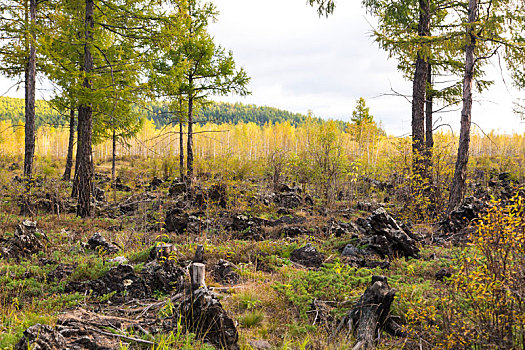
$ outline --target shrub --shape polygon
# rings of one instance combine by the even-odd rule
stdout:
[[[425,339],[431,347],[473,349],[513,349],[525,347],[525,304],[523,298],[525,294],[525,280],[523,274],[525,270],[525,205],[523,196],[517,195],[508,202],[494,202],[492,207],[476,224],[477,231],[471,235],[471,244],[465,248],[455,263],[457,269],[448,282],[438,293],[438,297],[430,300],[413,303],[406,314],[412,334]]]
[[[366,269],[356,269],[336,262],[323,267],[318,271],[294,271],[289,277],[290,279],[288,283],[275,283],[274,288],[296,307],[301,318],[306,319],[307,313],[314,299],[335,302],[342,302],[353,298],[357,298],[369,281],[370,277],[374,271]]]

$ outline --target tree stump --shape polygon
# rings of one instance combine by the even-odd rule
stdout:
[[[202,287],[206,288],[205,279],[205,265],[201,263],[193,263],[191,266],[191,280],[192,290],[194,290],[198,289]]]
[[[193,263],[204,263],[204,246],[202,245],[198,245],[196,249],[195,254],[193,259]]]
[[[356,339],[356,343],[353,350],[368,349],[375,347],[375,343],[381,331],[384,330],[395,336],[402,336],[403,334],[401,327],[390,314],[390,308],[396,292],[396,290],[389,287],[386,276],[372,276],[372,285],[367,288],[355,306],[341,322],[336,332],[340,330],[344,324],[348,325],[349,332],[353,332]]]

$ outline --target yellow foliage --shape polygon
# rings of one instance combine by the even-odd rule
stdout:
[[[525,200],[523,191],[507,202],[497,201],[476,224],[477,229],[470,237],[471,243],[454,263],[456,270],[446,285],[437,291],[438,297],[413,300],[405,314],[409,325],[408,330],[412,336],[424,338],[427,348],[452,349],[514,349],[523,348],[525,336],[525,304],[523,298],[525,294],[525,281],[524,277],[525,265]]]

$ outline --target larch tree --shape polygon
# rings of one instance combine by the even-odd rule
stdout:
[[[209,95],[225,95],[231,93],[245,95],[249,93],[246,87],[249,79],[244,69],[237,69],[231,52],[227,52],[221,47],[215,44],[212,37],[208,34],[207,29],[209,22],[215,20],[217,12],[214,6],[210,3],[202,3],[198,0],[189,0],[178,3],[181,21],[181,34],[169,48],[167,53],[169,65],[164,70],[168,73],[181,79],[175,81],[175,85],[167,86],[166,90],[174,100],[182,98],[185,102],[186,108],[180,108],[180,103],[178,109],[186,112],[187,137],[186,154],[187,180],[190,184],[193,176],[194,157],[193,148],[193,129],[195,108],[202,104]],[[181,122],[182,117],[178,116]]]
[[[434,103],[440,100],[445,106],[458,104],[460,94],[457,81],[451,84],[447,81],[441,89],[437,88],[438,83],[433,78],[440,75],[455,76],[459,79],[461,63],[460,55],[462,48],[460,43],[457,39],[458,33],[449,30],[457,24],[447,22],[447,17],[453,4],[445,0],[398,0],[394,1],[376,0],[363,0],[363,4],[368,12],[378,20],[378,27],[373,32],[375,39],[381,47],[398,60],[398,68],[412,83],[412,128],[413,172],[431,181],[430,169],[432,162]]]
[[[158,100],[166,106],[167,110],[158,112],[164,114],[162,119],[172,124],[179,124],[179,161],[180,175],[181,179],[185,177],[184,162],[184,125],[186,121],[186,114],[187,105],[181,91],[180,87],[184,71],[187,70],[187,62],[182,60],[180,52],[180,39],[183,35],[183,13],[181,8],[177,5],[179,1],[170,1],[170,9],[165,16],[170,20],[160,23],[159,38],[157,41],[156,51],[155,55],[151,57],[151,63],[148,67],[147,73],[149,85],[154,98]]]
[[[432,0],[398,0],[394,1],[380,0],[363,0],[362,4],[367,10],[378,19],[379,29],[374,32],[377,42],[393,56],[403,55],[411,58],[410,70],[412,74],[411,78],[413,83],[412,96],[412,125],[413,167],[415,173],[424,174],[425,163],[423,156],[427,152],[425,141],[425,105],[428,111],[431,104],[427,104],[427,84],[430,80],[429,76],[430,68],[429,64],[431,27],[432,17],[438,15],[438,7],[432,6]],[[330,0],[309,0],[309,4],[318,6],[318,14],[327,15],[334,11],[335,2]],[[426,125],[432,125],[432,112],[426,114],[428,120]],[[432,133],[427,133],[427,138],[431,137]],[[428,145],[434,144],[429,139]]]
[[[76,103],[78,113],[76,166],[72,193],[78,200],[77,215],[84,217],[91,216],[91,198],[94,170],[92,154],[92,143],[108,138],[113,138],[115,146],[117,139],[129,137],[139,130],[141,119],[132,105],[140,104],[141,96],[147,93],[147,85],[142,74],[145,63],[157,38],[156,23],[164,21],[162,4],[154,0],[145,0],[132,2],[115,0],[73,0],[60,3],[63,14],[56,19],[61,23],[45,37],[47,53],[55,66],[60,68],[48,70],[49,79],[57,83],[59,96],[71,96],[71,101]]]
[[[369,123],[373,122],[373,117],[370,113],[370,108],[366,106],[366,102],[364,98],[362,97],[361,97],[357,100],[355,109],[352,113],[351,121],[357,125],[358,126],[363,125],[361,124]]]
[[[467,187],[466,182],[470,142],[470,131],[472,119],[473,91],[473,83],[476,72],[480,64],[496,54],[502,55],[507,63],[516,84],[520,87],[520,73],[515,64],[519,62],[523,63],[525,56],[525,29],[522,24],[525,13],[525,7],[522,1],[506,0],[498,1],[468,0],[466,15],[461,18],[464,35],[465,51],[463,89],[463,104],[461,114],[461,121],[459,142],[454,174],[450,190],[448,210],[452,211],[460,205],[465,195]]]
[[[25,95],[25,142],[23,176],[26,182],[26,196],[29,196],[33,167],[33,162],[35,147],[35,100],[37,65],[37,37],[38,27],[41,23],[43,16],[37,18],[38,0],[32,0],[16,1],[8,0],[0,3],[0,72],[9,78],[19,78],[23,76]],[[22,212],[28,212],[27,197],[22,207]]]
[[[79,33],[81,32],[80,9],[76,2],[59,2],[54,11],[49,14],[50,21],[55,24],[46,30],[39,39],[40,51],[46,58],[42,67],[42,71],[54,85],[54,94],[49,100],[51,107],[63,115],[68,115],[69,130],[68,145],[66,160],[66,164],[62,178],[66,181],[70,180],[73,163],[73,155],[76,130],[76,114],[78,106],[78,89],[81,84],[80,79],[80,70],[83,51],[79,41]]]
[[[76,162],[75,181],[74,187],[78,198],[77,211],[77,215],[81,217],[88,217],[92,215],[91,208],[92,182],[94,174],[94,168],[92,154],[92,149],[93,107],[90,99],[85,99],[80,102],[78,109],[78,138]],[[84,22],[85,26],[85,30],[82,34],[84,41],[83,49],[84,49],[82,65],[81,68],[84,75],[82,86],[88,94],[92,87],[92,81],[91,76],[94,66],[93,56],[94,26],[94,8],[94,0],[86,0],[84,9],[85,13]]]

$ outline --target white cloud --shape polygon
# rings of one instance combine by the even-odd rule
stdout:
[[[370,36],[372,19],[366,17],[359,1],[339,1],[334,16],[319,18],[314,8],[309,7],[304,0],[220,0],[215,2],[220,13],[218,22],[211,26],[211,31],[218,43],[233,51],[238,64],[244,67],[252,78],[250,88],[253,94],[244,98],[228,96],[225,100],[268,105],[303,113],[310,109],[317,115],[327,118],[349,119],[358,97],[364,97],[371,107],[371,111],[390,133],[397,135],[409,133],[411,121],[411,105],[402,97],[380,96],[391,92],[391,88],[410,95],[411,85],[396,69],[397,62],[379,49]],[[525,127],[512,112],[512,96],[499,84],[483,94],[481,103],[473,106],[473,121],[486,129],[498,129],[503,132],[524,132]],[[459,129],[460,112],[439,115],[444,123],[451,124],[455,130]],[[515,98],[519,95],[511,90]],[[487,100],[497,101],[496,105]]]

